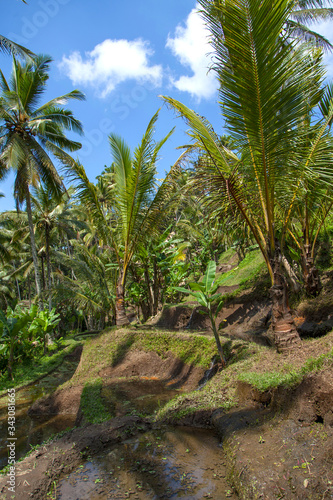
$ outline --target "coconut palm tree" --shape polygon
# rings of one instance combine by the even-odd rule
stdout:
[[[199,150],[205,154],[198,166],[198,179],[206,196],[206,200],[217,213],[228,204],[234,214],[244,219],[263,255],[271,278],[272,312],[272,321],[277,348],[282,351],[299,344],[299,338],[288,306],[286,282],[283,274],[282,257],[285,238],[294,206],[304,183],[309,179],[332,175],[332,143],[328,128],[333,112],[333,102],[329,106],[329,112],[325,117],[312,123],[310,118],[322,95],[322,84],[323,72],[320,56],[297,42],[291,43],[284,27],[292,12],[294,4],[287,0],[199,0],[209,29],[216,62],[215,67],[220,85],[220,104],[226,128],[232,139],[239,154],[230,151],[220,143],[210,124],[184,105],[167,96],[163,98],[188,121],[191,129],[190,134]]]
[[[322,21],[333,20],[333,9],[328,6],[333,4],[332,0],[298,0],[294,2],[294,6],[289,18],[286,22],[286,28],[290,36],[295,39],[299,38],[313,43],[317,46],[321,46],[326,50],[331,51],[333,46],[329,40],[323,36],[309,28],[311,26]]]
[[[129,323],[126,316],[124,299],[126,278],[130,263],[139,244],[143,242],[148,234],[155,234],[164,219],[166,210],[174,196],[175,188],[175,179],[179,170],[179,161],[174,165],[159,187],[156,181],[156,165],[160,149],[170,136],[172,131],[158,143],[153,140],[154,129],[158,116],[158,111],[150,121],[141,142],[132,155],[129,147],[121,138],[115,135],[110,135],[110,144],[113,157],[111,181],[108,189],[104,189],[104,197],[100,198],[100,189],[90,183],[82,166],[74,162],[70,167],[73,178],[79,181],[79,197],[84,206],[89,210],[94,222],[101,246],[112,249],[114,259],[118,266],[118,273],[116,289],[116,319],[117,325],[125,325]],[[105,196],[109,201],[106,211]]]
[[[53,196],[52,190],[40,184],[37,188],[33,188],[31,198],[34,222],[36,230],[39,234],[41,250],[45,256],[47,271],[47,289],[50,294],[52,286],[51,251],[51,247],[55,245],[60,246],[64,238],[68,240],[75,237],[76,231],[83,228],[83,224],[79,220],[75,211],[71,205],[70,196],[75,193],[72,187],[66,192],[62,193],[60,199]],[[51,311],[52,307],[51,296],[49,295],[49,310]]]
[[[16,57],[19,56],[28,60],[34,59],[35,55],[34,53],[33,53],[28,49],[1,35],[0,36],[0,52],[2,52],[7,54],[11,54]]]
[[[0,86],[1,90],[0,105],[0,178],[5,176],[10,169],[16,170],[14,193],[18,209],[25,201],[28,219],[32,254],[34,266],[37,294],[40,295],[41,289],[31,207],[30,186],[38,186],[41,181],[51,190],[54,195],[59,196],[64,189],[62,181],[57,172],[53,157],[63,162],[69,162],[69,156],[65,151],[73,152],[79,149],[81,144],[67,138],[64,132],[68,130],[82,134],[82,125],[64,105],[71,99],[84,100],[84,95],[77,90],[53,99],[38,107],[41,96],[45,92],[51,58],[47,56],[38,56],[32,61],[22,64],[14,58],[12,75],[9,84],[0,70]]]

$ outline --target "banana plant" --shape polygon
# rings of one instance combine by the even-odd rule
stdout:
[[[13,374],[14,354],[14,350],[21,338],[27,334],[27,331],[26,327],[31,320],[29,312],[23,313],[22,311],[14,310],[9,310],[8,316],[5,315],[3,311],[0,310],[0,353],[8,358],[7,367],[8,377],[12,380],[14,380]]]
[[[183,293],[188,294],[195,298],[200,305],[206,308],[211,324],[219,355],[223,366],[226,366],[226,361],[218,332],[216,326],[216,318],[223,305],[223,301],[221,300],[222,294],[217,292],[219,285],[218,281],[216,279],[216,264],[214,261],[210,261],[207,266],[205,274],[201,282],[193,282],[189,283],[190,290],[182,287],[174,287],[174,289]],[[213,306],[218,303],[216,310],[213,313]]]
[[[41,337],[43,342],[44,356],[46,353],[46,344],[47,334],[51,333],[60,321],[60,315],[55,312],[55,307],[50,311],[46,310],[40,311],[33,320],[29,328],[29,332]]]

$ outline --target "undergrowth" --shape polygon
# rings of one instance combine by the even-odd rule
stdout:
[[[82,343],[71,339],[68,340],[64,341],[65,348],[51,355],[47,355],[43,356],[37,360],[32,360],[28,363],[18,365],[15,369],[15,379],[12,381],[8,379],[6,373],[0,378],[0,397],[4,391],[10,388],[17,387],[29,384],[37,379],[46,375],[62,364],[64,358],[74,350],[78,345],[82,345]]]
[[[81,395],[80,406],[82,412],[85,420],[90,423],[96,424],[101,423],[108,420],[114,416],[109,412],[104,403],[101,393],[103,386],[103,380],[99,378],[85,384]]]

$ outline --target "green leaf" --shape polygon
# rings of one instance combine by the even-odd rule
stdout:
[[[207,266],[206,272],[204,276],[203,283],[206,293],[209,292],[214,281],[216,272],[216,264],[214,261],[210,261]]]
[[[189,285],[192,290],[204,292],[205,290],[205,289],[204,285],[201,284],[196,282],[193,282],[189,283]]]
[[[181,287],[172,287],[172,289],[183,293],[189,294],[193,293],[191,291],[185,288]]]
[[[203,292],[197,291],[199,292],[193,292],[193,294],[191,295],[195,296],[200,305],[205,306],[203,307],[208,307],[208,301],[206,296]]]
[[[221,310],[223,308],[224,302],[225,301],[221,300],[217,307],[216,311],[215,312],[215,313],[216,318],[218,314]]]

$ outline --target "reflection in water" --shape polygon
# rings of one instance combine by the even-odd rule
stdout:
[[[211,431],[188,428],[168,428],[149,432],[139,437],[131,439],[116,446],[106,453],[83,464],[65,479],[61,480],[57,488],[57,499],[62,500],[78,499],[83,500],[112,500],[129,498],[138,500],[178,498],[196,500],[207,498],[222,500],[227,498],[236,499],[225,480],[225,473],[223,461],[223,453],[218,441]]]
[[[29,451],[31,447],[41,443],[54,434],[73,426],[77,415],[38,417],[31,417],[26,414],[32,403],[39,398],[53,391],[60,385],[73,376],[78,364],[78,360],[65,360],[59,368],[51,374],[32,385],[24,387],[16,392],[15,424],[16,450],[16,459],[18,459]],[[8,414],[7,409],[7,397],[5,396],[0,398],[0,469],[7,465],[7,418]]]
[[[109,449],[102,455],[85,462],[75,471],[60,481],[56,488],[56,500],[112,500],[129,498],[137,500],[178,498],[196,500],[207,498],[218,500],[237,498],[232,492],[225,480],[225,470],[223,462],[223,453],[218,441],[211,431],[188,428],[173,428],[169,427],[148,432],[141,436],[128,440]],[[31,445],[39,444],[51,435],[74,425],[76,415],[62,415],[40,419],[27,416],[27,410],[34,400],[52,391],[74,373],[77,363],[70,362],[67,366],[62,365],[61,370],[42,380],[34,385],[23,389],[17,393],[17,458],[27,452]],[[152,414],[178,393],[160,381],[145,378],[140,380],[114,380],[104,387],[101,394],[110,412],[117,416],[131,413]],[[0,403],[0,445],[2,449],[0,457],[0,467],[7,463],[6,437],[7,419],[7,398],[1,398]]]

